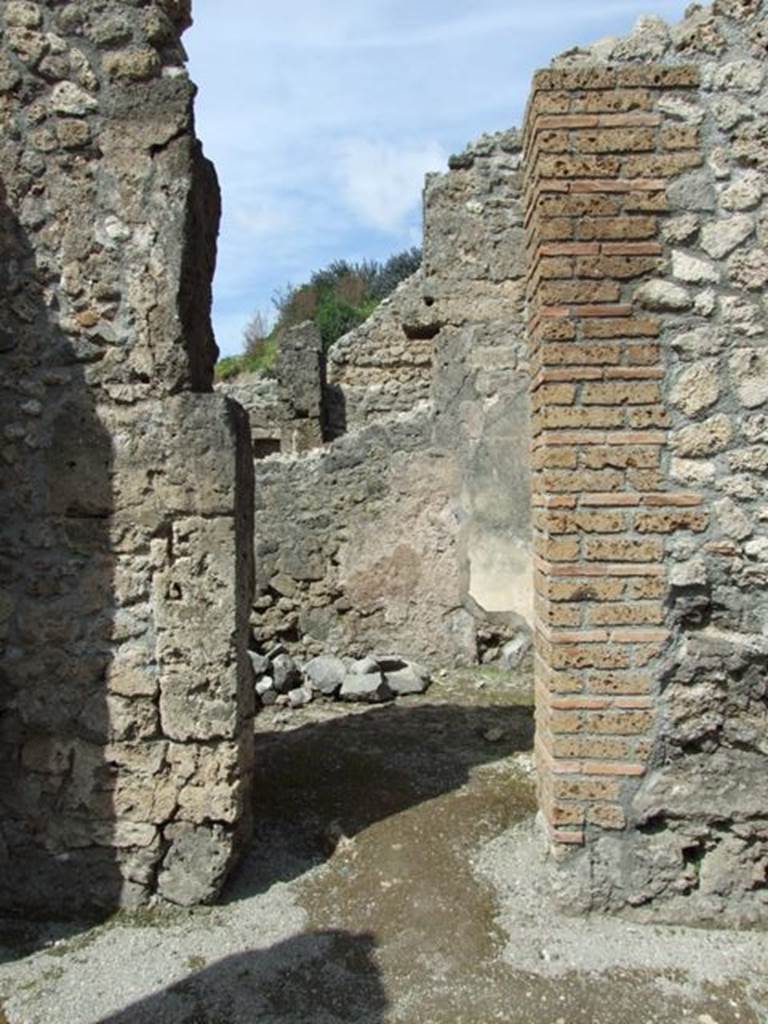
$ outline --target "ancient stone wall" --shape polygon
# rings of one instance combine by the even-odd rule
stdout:
[[[0,432],[3,462],[0,717],[0,907],[63,913],[142,902],[155,893],[184,904],[214,896],[248,828],[252,698],[245,639],[252,578],[252,466],[243,411],[209,390],[216,353],[208,320],[219,202],[215,176],[193,134],[191,84],[184,69],[179,33],[188,22],[188,5],[179,2],[97,3],[9,0],[1,4],[2,40],[0,47],[0,226],[4,257],[0,271]]]
[[[142,902],[154,895],[189,904],[215,896],[249,828],[253,693],[246,634],[263,650],[279,639],[294,653],[395,651],[436,665],[496,655],[499,641],[533,616],[535,588],[538,768],[541,809],[572,908],[624,909],[681,920],[764,921],[768,904],[766,755],[768,371],[765,288],[768,283],[766,17],[760,0],[717,0],[711,9],[694,5],[678,27],[643,18],[631,36],[571,52],[535,77],[525,128],[525,188],[520,140],[514,131],[481,138],[426,184],[424,265],[367,324],[338,343],[325,387],[318,338],[304,327],[284,346],[277,382],[247,396],[253,433],[236,403],[210,391],[215,351],[208,318],[219,201],[215,178],[195,139],[180,33],[190,18],[185,0],[77,2],[3,0],[0,54],[0,229],[5,257],[0,271],[0,452],[7,471],[0,497],[2,588],[0,592],[0,907],[55,912]],[[257,593],[252,609],[252,513],[256,518]],[[532,433],[533,497],[524,441]],[[536,553],[530,558],[529,505],[533,505]]]
[[[465,627],[455,555],[456,522],[452,499],[459,485],[454,464],[432,448],[431,416],[427,405],[409,414],[402,414],[346,435],[322,449],[302,457],[272,456],[256,464],[256,596],[252,622],[255,645],[262,653],[279,641],[299,658],[323,652],[337,652],[357,656],[390,650],[436,664],[474,658],[474,633]],[[463,627],[454,635],[451,626],[455,618]]]
[[[324,441],[325,397],[325,362],[320,331],[314,324],[308,322],[287,331],[282,338],[277,357],[277,372],[278,396],[285,410],[285,418],[281,426],[281,451],[292,454],[308,451],[320,446]]]
[[[765,772],[767,630],[764,406],[768,398],[763,289],[768,281],[765,208],[766,132],[766,22],[760,2],[724,0],[705,10],[695,6],[671,32],[657,20],[644,21],[630,39],[604,42],[536,75],[526,123],[527,198],[537,600],[537,743],[541,807],[555,845],[585,848],[564,858],[569,901],[587,907],[637,907],[675,919],[755,921],[768,911],[768,825]]]
[[[449,174],[431,176],[425,191],[424,267],[400,287],[365,324],[339,341],[330,352],[326,395],[329,435],[337,438],[324,449],[298,459],[277,456],[256,464],[257,591],[253,621],[254,642],[263,650],[278,640],[299,656],[328,650],[358,655],[390,650],[434,664],[472,661],[497,655],[501,642],[532,617],[527,466],[528,384],[524,330],[524,270],[519,137],[513,132],[482,138],[453,160]],[[297,375],[278,365],[279,389],[290,388]],[[255,412],[261,424],[263,404]]]
[[[417,272],[399,286],[394,294],[387,297],[361,326],[340,339],[328,352],[328,419],[330,436],[335,437],[364,426],[372,420],[397,412],[406,412],[430,396],[435,327],[424,315],[421,281],[421,274]]]
[[[218,382],[215,387],[216,392],[232,399],[242,406],[249,418],[252,451],[255,460],[281,451],[282,424],[285,417],[285,408],[279,397],[277,381],[273,376],[265,376],[258,372],[250,372],[241,374],[230,380]]]
[[[249,415],[253,455],[256,460],[278,452],[294,455],[322,445],[326,431],[326,410],[325,363],[320,332],[310,321],[287,330],[281,340],[273,376],[266,376],[254,371],[216,384],[216,391],[239,402]]]
[[[531,565],[529,460],[525,440],[530,433],[528,350],[525,335],[525,260],[522,191],[522,156],[520,134],[512,130],[482,137],[450,160],[449,174],[429,176],[425,193],[423,285],[424,302],[440,332],[436,335],[433,386],[436,443],[456,459],[459,478],[457,556],[470,606],[501,621],[531,623],[533,612]]]

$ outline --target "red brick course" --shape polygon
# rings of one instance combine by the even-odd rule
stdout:
[[[659,321],[630,301],[638,280],[659,272],[664,249],[659,226],[667,210],[666,189],[672,177],[701,163],[697,128],[668,119],[654,107],[665,90],[686,90],[698,86],[696,68],[647,64],[627,67],[588,66],[538,72],[527,114],[525,216],[530,270],[527,283],[532,390],[532,446],[535,566],[537,741],[541,805],[555,843],[587,842],[593,831],[627,827],[622,803],[645,770],[655,723],[653,664],[670,636],[665,624],[666,552],[669,537],[680,531],[706,530],[709,518],[696,495],[668,488],[663,459],[670,420],[661,385],[665,374]]]

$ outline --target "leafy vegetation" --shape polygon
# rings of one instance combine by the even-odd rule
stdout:
[[[242,373],[255,372],[268,376],[272,375],[277,353],[278,339],[276,334],[272,334],[263,339],[263,343],[258,350],[250,353],[244,351],[241,355],[227,356],[220,359],[216,365],[215,371],[217,380],[228,380]]]
[[[421,265],[421,249],[411,248],[391,257],[383,263],[372,261],[353,262],[337,260],[313,274],[308,282],[298,286],[290,285],[272,297],[277,319],[271,329],[266,318],[260,311],[254,314],[244,331],[242,355],[221,358],[216,368],[217,380],[227,380],[247,371],[269,375],[273,374],[280,337],[285,330],[307,320],[313,321],[320,331],[326,352],[340,337],[366,320],[385,297]]]

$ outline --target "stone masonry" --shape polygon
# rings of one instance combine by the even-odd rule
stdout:
[[[235,404],[210,392],[216,352],[208,319],[219,202],[215,175],[193,134],[192,97],[179,36],[189,20],[188,4],[171,0],[144,3],[5,0],[0,6],[0,225],[4,257],[0,274],[0,452],[3,461],[0,719],[0,908],[63,914],[143,902],[156,894],[183,905],[213,898],[249,829],[252,699],[245,636],[252,583],[252,468],[245,416]]]
[[[329,437],[333,438],[362,427],[369,422],[397,412],[409,412],[420,402],[429,400],[436,326],[425,315],[422,293],[422,274],[417,272],[399,286],[393,295],[387,297],[365,322],[338,341],[329,352],[327,400]]]
[[[339,342],[326,373],[316,332],[304,325],[286,340],[275,382],[210,390],[216,351],[208,319],[219,207],[215,176],[193,134],[192,96],[179,37],[191,16],[186,0],[2,0],[0,58],[0,227],[5,257],[0,272],[0,451],[6,470],[0,500],[2,587],[0,591],[0,908],[69,913],[163,898],[186,905],[214,898],[250,830],[253,692],[248,640],[263,653],[278,641],[293,654],[397,652],[430,665],[492,659],[515,630],[535,629],[539,806],[567,904],[575,910],[622,910],[646,919],[754,924],[768,918],[768,595],[768,368],[765,289],[768,282],[768,18],[761,0],[723,0],[690,7],[679,26],[645,17],[630,35],[571,51],[535,76],[524,130],[484,136],[426,183],[424,264],[365,325]]]
[[[309,325],[289,331],[280,348],[276,382],[252,384],[236,379],[218,387],[242,401],[251,414],[255,455],[264,454],[264,438],[270,434],[282,452],[256,461],[256,594],[252,622],[255,645],[262,654],[278,641],[299,658],[320,653],[362,655],[395,651],[433,666],[497,658],[505,641],[527,625],[532,616],[527,445],[529,411],[525,332],[521,141],[516,131],[483,137],[453,159],[450,172],[430,177],[425,192],[424,264],[366,322],[331,348],[325,387]],[[294,407],[319,408],[327,443],[303,453],[285,440],[300,431],[317,431],[316,420],[295,418]],[[314,378],[310,398],[297,398]],[[304,351],[304,370],[295,360]]]
[[[768,399],[764,289],[768,279],[765,208],[766,20],[761,2],[724,0],[711,8],[691,7],[679,26],[645,17],[630,36],[570,52],[535,77],[524,132],[524,161],[514,132],[486,138],[451,160],[450,173],[429,179],[425,193],[424,265],[367,324],[338,343],[330,364],[332,446],[303,467],[267,460],[257,513],[263,566],[273,566],[256,602],[255,634],[340,650],[405,635],[408,652],[432,662],[481,655],[479,637],[492,609],[530,621],[530,579],[535,587],[537,734],[540,804],[570,904],[696,921],[724,915],[735,923],[762,919],[768,903],[768,794],[765,788],[766,667],[765,404]],[[528,550],[528,477],[518,440],[531,434],[535,555]],[[286,500],[301,509],[295,538],[273,527]],[[531,366],[531,416],[516,387],[527,381],[526,356]],[[425,542],[424,520],[442,523],[437,545]],[[420,452],[439,459],[427,473]],[[296,580],[311,565],[311,581]]]
[[[598,908],[638,907],[674,919],[756,922],[768,913],[768,791],[766,787],[766,678],[768,603],[766,598],[765,417],[761,411],[768,397],[763,290],[768,279],[764,209],[767,99],[763,5],[745,1],[690,8],[685,21],[670,31],[655,19],[644,21],[628,40],[610,40],[536,75],[526,121],[529,330],[532,363],[537,669],[537,745],[541,809],[555,846],[584,848],[564,858],[570,900]]]
[[[320,332],[308,322],[286,331],[278,351],[275,376],[265,376],[254,372],[241,375],[232,380],[217,384],[218,392],[237,401],[248,412],[253,456],[256,460],[281,451],[291,456],[322,446],[326,432],[325,389],[325,363]]]

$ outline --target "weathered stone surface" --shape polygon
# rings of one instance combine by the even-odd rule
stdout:
[[[97,109],[99,104],[96,98],[86,91],[73,83],[64,81],[56,84],[51,91],[49,102],[51,110],[56,113],[83,116]]]
[[[708,326],[685,331],[675,335],[671,338],[671,345],[695,358],[716,355],[722,351],[726,343],[726,336],[720,329]]]
[[[370,656],[363,657],[365,658],[354,660],[349,667],[351,671],[359,674],[380,673],[382,667],[377,660]]]
[[[726,210],[751,210],[758,205],[765,192],[765,183],[762,175],[755,171],[744,171],[742,175],[725,189],[720,197],[720,205]]]
[[[739,91],[749,93],[757,92],[763,83],[765,76],[765,67],[756,61],[746,60],[735,60],[713,66],[711,78],[709,83],[711,88],[718,90]]]
[[[703,586],[708,582],[708,576],[706,564],[701,558],[694,558],[682,563],[674,565],[670,571],[670,582],[673,587],[680,587]]]
[[[248,653],[254,675],[258,677],[263,675],[269,671],[269,660],[266,655],[259,654],[249,650]]]
[[[184,904],[213,897],[247,827],[252,698],[298,706],[314,693],[287,663],[325,649],[358,655],[387,646],[426,661],[516,658],[507,642],[534,613],[526,452],[532,427],[538,554],[537,588],[540,738],[559,765],[542,758],[541,799],[557,845],[578,844],[592,909],[664,905],[690,917],[753,921],[765,916],[765,673],[768,432],[760,409],[767,400],[763,287],[768,284],[764,25],[752,0],[692,8],[674,29],[646,18],[630,36],[571,52],[536,80],[525,194],[521,140],[515,131],[481,138],[427,183],[423,266],[366,325],[338,343],[325,389],[318,340],[300,331],[286,340],[277,384],[258,385],[252,427],[253,454],[260,455],[254,643],[267,650],[274,681],[255,677],[245,644],[251,564],[248,457],[238,410],[207,392],[215,353],[208,316],[217,206],[215,182],[192,137],[191,95],[178,34],[191,17],[187,1],[40,5],[20,1],[3,4],[0,84],[7,122],[2,151],[0,358],[4,360],[0,452],[15,487],[0,498],[8,579],[0,600],[4,745],[9,753],[0,788],[0,900],[4,905],[77,906],[87,877],[94,903],[139,902],[156,893]],[[415,667],[378,659],[382,672],[345,673],[346,698],[383,700],[425,678]],[[535,116],[588,115],[591,125],[537,123]],[[643,124],[607,125],[593,117],[640,113]],[[529,425],[527,358],[537,374]],[[526,265],[525,232],[538,258],[535,278]]]
[[[255,373],[241,374],[234,379],[220,382],[216,385],[216,390],[239,403],[248,412],[254,457],[259,459],[281,452],[283,424],[289,417],[289,412],[278,394],[277,381],[271,377],[263,377]]]
[[[746,214],[736,214],[730,217],[718,220],[704,226],[701,232],[701,246],[707,254],[716,259],[721,259],[730,253],[753,233],[755,228],[754,219]]]
[[[717,364],[713,362],[702,362],[683,371],[676,380],[670,393],[670,399],[672,403],[678,406],[689,416],[693,416],[714,404],[720,396],[720,384]]]
[[[673,447],[679,455],[686,457],[700,457],[715,453],[723,450],[733,437],[734,429],[729,417],[724,414],[717,414],[701,422],[684,428],[674,434],[672,438]]]
[[[431,309],[422,302],[422,275],[418,273],[399,286],[360,327],[341,338],[330,350],[328,368],[328,427],[331,438],[362,426],[374,417],[408,411],[429,398],[436,323]]]
[[[258,461],[257,548],[258,590],[252,621],[258,643],[286,636],[291,653],[300,659],[331,650],[354,656],[389,645],[426,662],[473,662],[477,656],[475,632],[486,616],[498,612],[530,619],[528,468],[511,439],[526,436],[529,418],[523,318],[520,138],[511,132],[482,138],[470,148],[467,168],[429,179],[423,269],[403,283],[362,326],[338,341],[329,354],[327,400],[329,443],[306,458],[273,457]],[[226,387],[250,408],[253,433],[267,439],[274,394],[262,386],[249,401],[247,384]],[[460,231],[467,265],[454,262],[453,230]],[[467,590],[475,603],[475,618],[468,614],[456,629]],[[499,479],[508,479],[511,502],[499,487]],[[500,635],[512,628],[502,622]]]
[[[678,280],[688,283],[694,283],[717,282],[720,277],[719,271],[715,265],[708,261],[681,251],[672,251],[672,276]]]
[[[715,190],[710,177],[706,172],[698,171],[693,171],[680,177],[671,183],[668,189],[668,197],[672,209],[691,211],[713,211],[716,205]]]
[[[283,415],[285,422],[281,424],[281,452],[292,453],[309,450],[323,443],[325,362],[320,332],[314,324],[308,322],[288,330],[281,339],[278,351],[277,365],[278,395],[286,409]]]
[[[279,654],[272,660],[271,669],[274,689],[279,693],[289,693],[300,680],[301,674],[298,667],[292,658],[286,654]]]
[[[729,360],[729,371],[734,384],[740,403],[747,408],[756,408],[768,401],[768,354],[764,349],[746,348],[735,349]]]
[[[578,890],[584,909],[621,909],[640,918],[754,924],[766,918],[768,838],[765,798],[766,716],[764,686],[766,664],[768,515],[765,506],[768,440],[762,409],[768,401],[765,349],[768,222],[764,194],[768,163],[764,6],[755,0],[719,0],[711,7],[690,5],[682,22],[669,30],[672,49],[660,50],[669,64],[636,65],[635,34],[571,54],[557,71],[538,75],[527,127],[528,242],[539,275],[529,283],[532,339],[542,371],[534,397],[534,448],[537,543],[537,708],[541,810],[562,867],[569,906]],[[628,207],[615,206],[628,174],[671,174],[656,228],[636,223],[637,235],[660,249],[651,277],[630,291],[592,249],[573,261],[582,234],[577,203],[585,195],[603,217],[620,216]],[[662,114],[657,140],[676,156],[624,155],[621,165],[577,157],[581,139],[599,136],[601,129],[572,117],[616,110],[618,84],[646,85],[653,78],[653,97],[635,94],[632,101]],[[630,691],[653,709],[639,718],[606,715],[595,695]],[[603,288],[599,305],[575,307],[572,278],[588,276]],[[643,369],[626,370],[629,338],[648,332],[659,344],[643,349]],[[641,551],[649,577],[626,586],[617,572]],[[654,428],[658,451],[624,450],[642,435],[626,433],[628,423],[637,430]],[[679,60],[688,61],[686,91],[664,89],[666,76],[682,71]],[[618,757],[616,778],[604,778],[598,759]],[[608,305],[612,293],[632,302],[631,317]],[[593,574],[579,561],[590,557],[608,562]],[[622,339],[615,347],[586,345],[587,339]],[[637,537],[651,533],[657,543],[637,548]],[[655,403],[634,411],[631,402]],[[635,630],[611,631],[632,622]]]
[[[287,692],[289,707],[296,708],[303,707],[312,702],[313,696],[313,691],[312,687],[308,685],[294,688]]]
[[[192,132],[192,84],[181,66],[179,35],[166,18],[166,2],[142,5],[4,3],[0,65],[6,128],[0,158],[0,237],[5,258],[0,276],[0,430],[3,460],[15,482],[0,498],[3,549],[7,558],[3,586],[18,614],[4,620],[2,702],[4,756],[0,765],[0,843],[9,858],[0,875],[2,909],[67,913],[143,902],[156,894],[158,874],[182,902],[211,898],[247,829],[252,684],[245,643],[252,581],[251,472],[245,421],[235,406],[209,392],[216,353],[209,316],[219,201],[216,179]],[[182,868],[191,848],[173,821],[201,839],[207,829],[217,848],[206,867]],[[157,49],[145,42],[145,24],[154,17],[169,28]],[[130,81],[109,79],[112,65],[131,69]],[[201,743],[209,754],[206,764],[196,758]]]
[[[714,510],[721,531],[727,536],[737,540],[743,540],[754,531],[749,518],[741,508],[730,498],[725,498],[715,503]]]
[[[746,104],[730,96],[725,96],[714,105],[713,109],[716,122],[721,129],[728,131],[743,121],[754,118],[754,110]]]
[[[677,242],[688,243],[695,237],[701,224],[701,218],[695,213],[681,213],[674,217],[668,217],[662,226],[662,234],[667,242]]]
[[[274,690],[272,678],[268,676],[266,676],[256,681],[254,689],[257,695],[261,698],[270,691]]]
[[[768,251],[761,248],[754,248],[749,250],[741,250],[733,254],[728,262],[728,273],[732,283],[737,286],[749,290],[756,290],[763,289],[768,283]]]
[[[719,55],[725,48],[727,43],[711,11],[704,9],[689,8],[683,21],[673,26],[671,30],[672,41],[676,49],[688,55],[701,54],[708,54]]]
[[[391,700],[394,696],[393,692],[383,677],[382,672],[364,674],[352,673],[346,676],[339,691],[339,695],[342,700],[352,702],[363,702],[378,703]]]
[[[325,655],[313,658],[304,665],[302,671],[305,678],[311,685],[313,689],[327,696],[331,696],[338,691],[347,673],[346,666],[342,660],[334,656]]]
[[[230,863],[232,854],[231,837],[219,826],[196,826],[180,822],[165,829],[165,838],[172,844],[163,861],[157,883],[158,893],[165,899],[182,906],[189,906],[209,902],[218,894]]]
[[[733,332],[749,337],[765,334],[765,323],[760,303],[749,297],[743,296],[724,295],[721,300],[723,315]]]
[[[656,104],[658,110],[677,119],[696,124],[700,124],[704,117],[704,109],[698,104],[685,97],[662,94]]]
[[[419,671],[413,665],[406,663],[403,668],[385,670],[384,675],[385,681],[394,694],[399,696],[422,693],[429,687],[429,675],[424,671]]]
[[[512,640],[509,641],[502,647],[501,662],[504,667],[509,670],[513,670],[519,668],[531,647],[531,642],[528,635],[521,633]]]
[[[646,282],[637,289],[634,296],[636,301],[644,308],[651,310],[676,312],[690,309],[692,305],[692,299],[688,290],[681,286],[661,279],[656,279]]]

